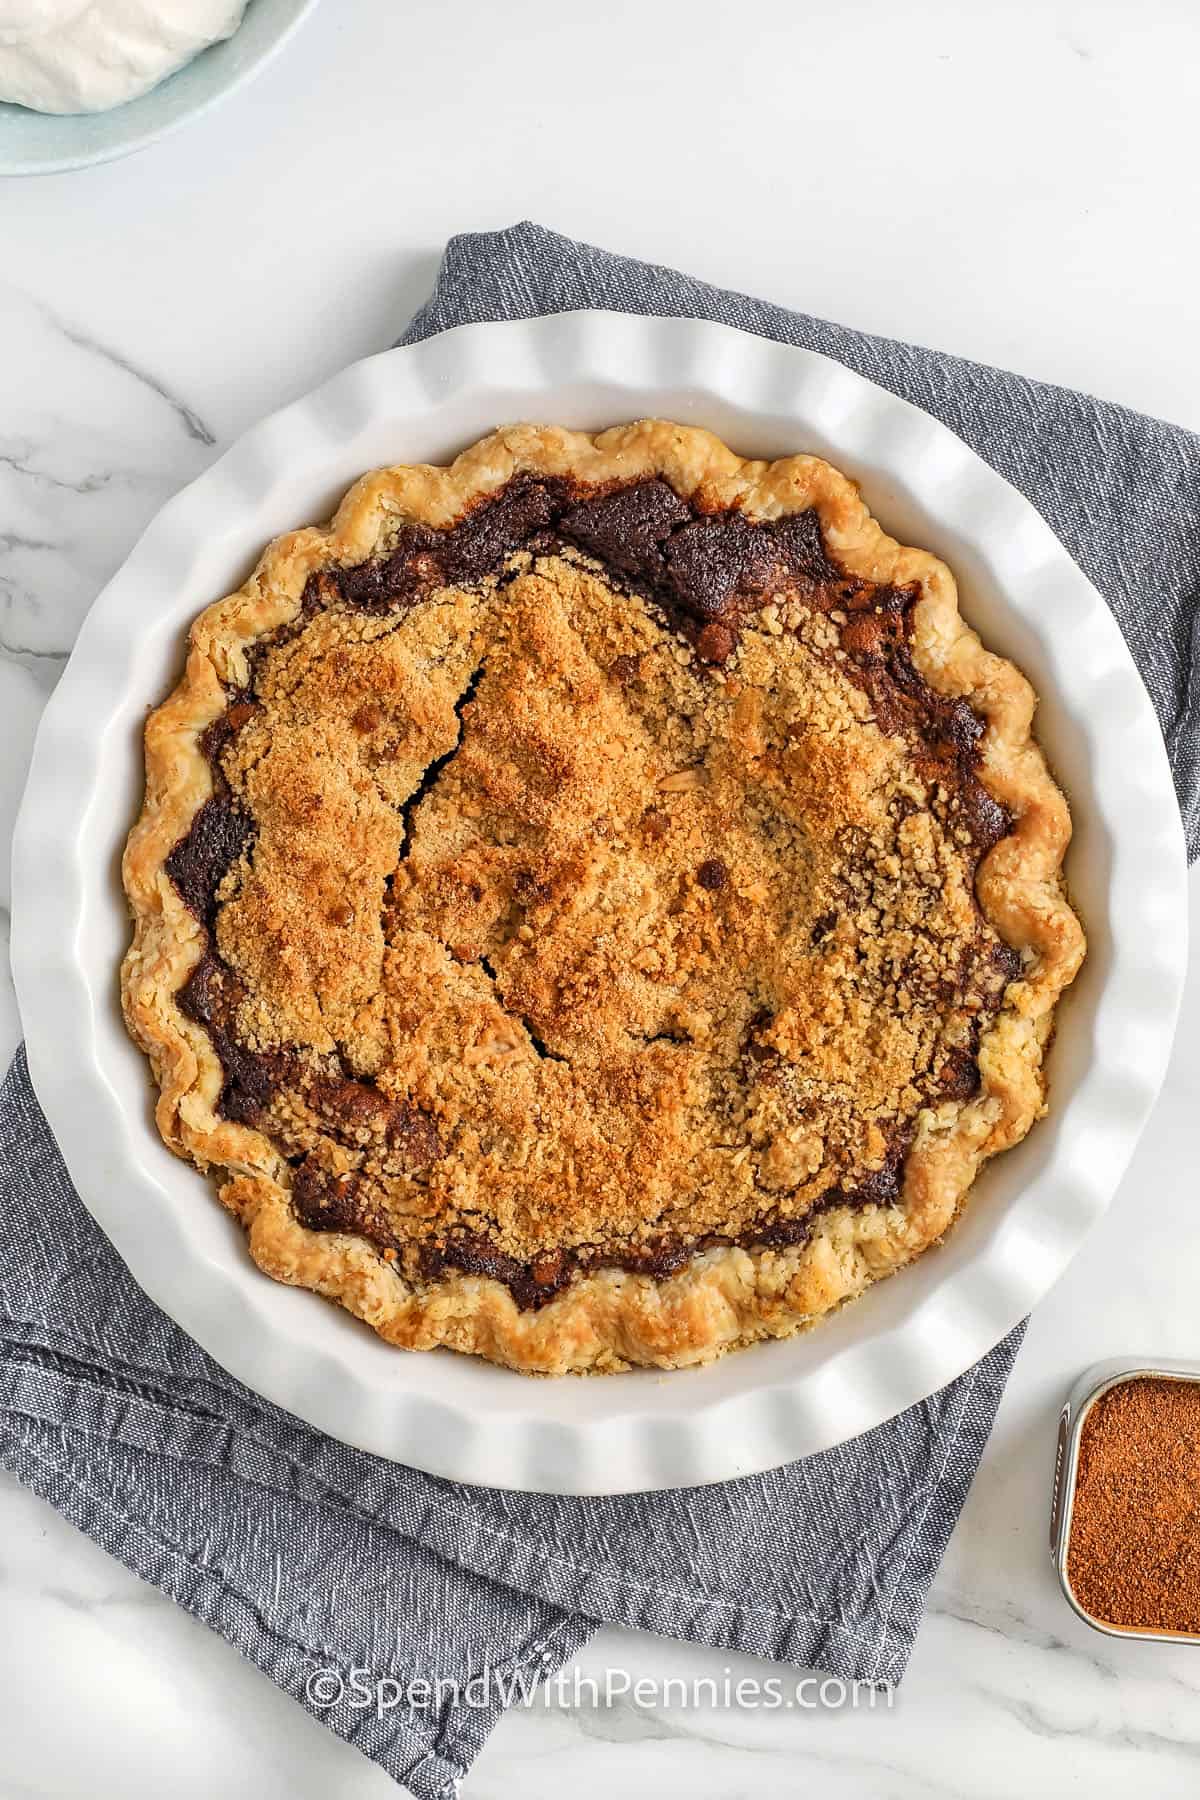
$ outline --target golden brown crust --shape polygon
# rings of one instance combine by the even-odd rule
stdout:
[[[1042,1060],[1057,1000],[1083,960],[1085,937],[1063,891],[1061,867],[1071,830],[1068,808],[1030,734],[1036,695],[1013,665],[987,651],[959,615],[954,577],[936,557],[894,543],[871,518],[852,484],[821,460],[801,455],[771,464],[742,461],[708,432],[645,420],[595,437],[532,425],[507,428],[475,445],[447,469],[416,467],[376,471],[351,488],[328,530],[301,530],[271,544],[245,587],[207,609],[194,623],[184,679],[146,724],[146,802],[125,854],[124,875],[136,928],[121,980],[128,1027],[150,1057],[160,1092],[156,1116],[164,1141],[180,1155],[222,1172],[222,1199],[247,1227],[252,1255],[267,1274],[336,1299],[392,1342],[412,1349],[446,1345],[527,1371],[599,1370],[639,1363],[673,1367],[704,1361],[737,1344],[793,1332],[922,1252],[946,1232],[983,1160],[1020,1140],[1043,1109]],[[919,588],[909,651],[916,669],[935,693],[962,697],[987,724],[979,745],[980,778],[1014,822],[977,868],[976,895],[984,917],[1006,943],[1026,954],[1021,979],[1011,982],[979,1045],[979,1091],[921,1107],[896,1205],[832,1206],[818,1215],[805,1242],[774,1248],[718,1247],[702,1251],[665,1279],[610,1266],[587,1271],[538,1310],[521,1310],[508,1287],[486,1276],[449,1272],[419,1280],[361,1235],[308,1229],[293,1209],[291,1166],[269,1136],[216,1111],[225,1075],[208,1032],[181,1011],[176,998],[204,952],[208,935],[181,898],[164,864],[212,792],[212,771],[199,740],[248,680],[251,646],[297,617],[310,574],[379,554],[402,521],[445,527],[522,472],[602,485],[662,475],[677,493],[713,509],[737,505],[752,519],[774,519],[816,508],[828,551],[842,569],[867,581]],[[434,722],[423,760],[439,753]]]

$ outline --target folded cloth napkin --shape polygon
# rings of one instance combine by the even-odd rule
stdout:
[[[722,1486],[631,1497],[568,1499],[456,1486],[354,1451],[311,1430],[234,1382],[142,1295],[72,1189],[18,1056],[0,1093],[0,1460],[111,1553],[226,1637],[297,1700],[425,1800],[451,1795],[505,1704],[561,1665],[606,1620],[860,1679],[895,1682],[904,1670],[929,1585],[976,1469],[1021,1335],[1017,1330],[968,1373],[921,1405],[830,1453]],[[410,342],[455,324],[591,306],[712,318],[831,354],[942,417],[1034,501],[1105,595],[1125,630],[1165,727],[1193,849],[1200,829],[1199,689],[1192,665],[1200,589],[1200,440],[1114,406],[930,352],[864,336],[525,226],[451,241],[433,295],[404,335]]]

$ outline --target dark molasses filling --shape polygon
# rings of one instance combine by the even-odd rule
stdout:
[[[619,487],[585,489],[566,481],[521,476],[446,529],[404,526],[387,555],[310,576],[298,622],[274,635],[277,642],[330,602],[382,613],[410,608],[441,587],[463,587],[500,574],[515,552],[577,551],[601,564],[610,582],[647,599],[708,665],[722,665],[733,654],[746,619],[784,586],[813,610],[837,615],[844,672],[868,693],[880,729],[905,738],[922,775],[953,788],[976,862],[1012,828],[1012,820],[979,779],[979,743],[984,723],[965,701],[937,694],[916,670],[910,651],[916,588],[878,585],[846,574],[829,558],[815,510],[765,522],[684,500],[658,477]],[[219,1110],[228,1118],[257,1125],[282,1082],[301,1093],[329,1136],[352,1145],[364,1125],[385,1141],[402,1168],[419,1173],[442,1155],[434,1120],[387,1097],[367,1082],[314,1072],[297,1053],[252,1050],[239,1041],[235,1021],[241,993],[237,977],[216,953],[213,929],[224,879],[254,838],[254,821],[236,805],[221,770],[222,753],[257,710],[252,672],[250,689],[230,694],[230,707],[207,730],[201,746],[213,772],[213,792],[167,860],[166,868],[183,901],[209,931],[210,947],[178,995],[181,1009],[208,1032],[226,1077]],[[818,1213],[834,1205],[891,1205],[899,1199],[911,1127],[893,1136],[883,1166],[854,1188],[833,1187],[801,1219],[765,1215],[736,1238],[666,1239],[634,1250],[602,1245],[549,1251],[524,1264],[479,1237],[460,1236],[441,1244],[403,1242],[353,1173],[331,1178],[312,1157],[293,1158],[292,1205],[305,1226],[362,1235],[426,1280],[451,1267],[504,1282],[521,1308],[542,1306],[582,1271],[608,1265],[664,1278],[701,1251],[731,1243],[778,1248],[805,1240]],[[978,1022],[970,1045],[951,1052],[942,1067],[940,1098],[970,1098],[979,1088]],[[994,944],[982,984],[995,1008],[1022,965],[1016,951]],[[715,856],[699,864],[695,879],[709,894],[721,893],[727,870]],[[609,673],[624,686],[638,680],[637,657],[622,657]],[[755,1061],[772,1055],[751,1030],[745,1054]],[[815,945],[837,924],[831,912],[811,928]]]
[[[700,1252],[730,1246],[783,1249],[806,1241],[816,1217],[834,1206],[894,1205],[899,1199],[903,1165],[911,1134],[905,1133],[890,1151],[885,1165],[854,1189],[832,1188],[800,1219],[767,1218],[736,1237],[709,1235],[696,1239],[666,1238],[633,1250],[601,1246],[559,1248],[525,1263],[502,1252],[482,1237],[460,1235],[442,1245],[422,1244],[415,1264],[422,1278],[435,1279],[449,1269],[496,1279],[508,1287],[522,1310],[543,1306],[577,1276],[605,1266],[663,1279],[676,1272]],[[386,1251],[402,1254],[407,1247],[386,1218],[374,1208],[360,1177],[352,1173],[332,1179],[310,1158],[304,1159],[293,1178],[292,1203],[300,1221],[311,1229],[347,1231],[366,1237]]]

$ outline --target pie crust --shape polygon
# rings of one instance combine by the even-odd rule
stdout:
[[[154,1069],[159,1132],[171,1150],[215,1175],[262,1271],[336,1300],[396,1346],[467,1351],[527,1373],[683,1366],[804,1327],[939,1242],[985,1160],[1021,1140],[1045,1109],[1044,1059],[1058,999],[1081,965],[1086,941],[1062,882],[1070,812],[1031,734],[1034,689],[963,622],[947,566],[886,536],[849,480],[815,456],[745,462],[706,430],[644,420],[591,436],[539,425],[499,429],[448,466],[371,472],[348,492],[328,529],[300,529],[271,543],[248,581],[193,622],[183,680],[146,722],[146,799],[123,860],[135,934],[121,971],[125,1019]]]

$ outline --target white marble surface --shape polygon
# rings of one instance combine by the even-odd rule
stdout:
[[[1056,4],[759,0],[758,6],[534,3],[329,0],[273,70],[218,113],[129,163],[0,189],[0,824],[5,834],[34,722],[92,596],[162,500],[255,418],[387,340],[424,293],[448,232],[528,217],[863,326],[940,345],[1095,391],[1200,429],[1200,366],[1193,350],[1200,253],[1192,225],[1195,117],[1200,106],[1200,16],[1188,0],[1057,0]],[[1058,1596],[1044,1548],[1053,1420],[1064,1389],[1088,1360],[1118,1352],[1198,1354],[1195,1169],[1200,1152],[1200,960],[1196,961],[1168,1086],[1112,1214],[1037,1313],[898,1699],[890,1713],[542,1707],[505,1718],[463,1789],[468,1800],[623,1790],[719,1798],[821,1789],[860,1800],[907,1796],[1193,1795],[1200,1786],[1200,1654],[1108,1643],[1076,1622]],[[0,1482],[0,1799],[24,1796],[382,1797],[392,1785],[207,1633],[9,1482]],[[624,1633],[603,1632],[580,1660],[588,1673],[716,1674],[743,1661]],[[8,987],[0,997],[0,1049],[6,1057],[18,1030]]]

